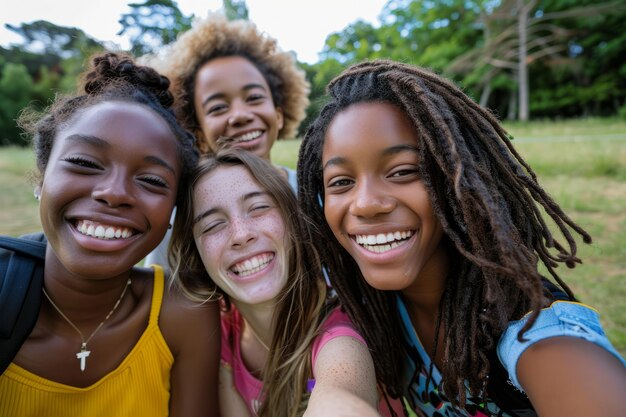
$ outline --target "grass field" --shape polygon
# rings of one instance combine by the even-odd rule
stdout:
[[[610,119],[587,119],[561,122],[539,122],[505,125],[514,138],[514,144],[538,175],[541,183],[570,216],[592,234],[593,240],[591,246],[579,242],[579,254],[585,263],[571,271],[562,267],[560,273],[582,301],[598,308],[609,337],[622,354],[626,354],[626,120]],[[39,230],[37,206],[27,174],[34,165],[32,152],[27,149],[0,147],[0,234],[16,235]],[[300,141],[278,141],[273,150],[272,157],[273,162],[295,168]]]

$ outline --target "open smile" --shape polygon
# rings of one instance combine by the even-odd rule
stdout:
[[[260,137],[264,132],[261,130],[256,130],[244,134],[239,136],[236,136],[231,139],[231,143],[234,144],[244,143],[252,141]]]
[[[268,267],[268,266],[275,257],[274,253],[267,252],[259,255],[256,255],[243,261],[236,263],[228,269],[233,273],[240,277],[246,277],[256,273]]]
[[[384,253],[396,248],[407,243],[411,237],[415,234],[415,230],[408,230],[404,231],[399,231],[367,235],[350,235],[351,239],[357,244],[369,252],[378,253]]]
[[[120,239],[126,239],[131,237],[137,233],[137,231],[131,228],[104,224],[95,222],[88,220],[80,219],[74,222],[75,229],[81,234],[105,240]]]

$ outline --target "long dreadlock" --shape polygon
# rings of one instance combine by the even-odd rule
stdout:
[[[321,257],[328,269],[331,282],[347,312],[364,336],[372,352],[378,380],[392,397],[400,396],[403,387],[397,376],[402,374],[404,360],[408,356],[417,364],[421,360],[406,348],[400,320],[396,312],[396,292],[377,290],[367,284],[354,260],[338,243],[326,222],[321,204],[324,199],[322,168],[322,150],[326,131],[336,115],[351,105],[361,102],[389,102],[404,111],[412,122],[419,138],[420,174],[427,188],[453,261],[442,300],[437,325],[444,328],[444,365],[442,371],[444,393],[455,404],[464,408],[466,400],[465,380],[472,395],[480,394],[490,370],[489,357],[508,322],[532,310],[529,320],[518,335],[519,340],[533,324],[539,312],[548,303],[537,264],[542,262],[551,276],[573,300],[573,293],[554,270],[560,262],[572,268],[579,261],[572,230],[581,235],[585,242],[591,242],[590,236],[567,216],[538,183],[534,172],[513,147],[509,136],[490,112],[477,104],[452,83],[429,71],[385,59],[353,65],[331,82],[328,88],[330,99],[308,130],[300,150],[298,166],[299,200],[303,209],[316,225],[309,232],[314,242],[318,242]],[[567,244],[562,244],[556,240],[542,217],[540,206],[554,222]]]

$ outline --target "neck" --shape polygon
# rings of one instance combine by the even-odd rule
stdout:
[[[445,290],[446,282],[449,269],[449,259],[443,247],[433,254],[430,260],[421,270],[419,274],[410,286],[401,291],[407,303],[410,315],[412,310],[420,311],[429,316],[435,317],[438,313],[440,301]]]
[[[244,341],[256,341],[263,347],[270,347],[274,331],[273,324],[273,319],[275,308],[274,304],[265,303],[261,305],[249,305],[234,303],[245,321],[243,330],[244,334]],[[250,326],[252,331],[250,333]]]
[[[440,310],[440,305],[445,289],[449,271],[449,258],[442,248],[435,253],[429,262],[422,270],[411,286],[402,291],[408,313],[416,333],[425,349],[441,370],[442,363],[444,340],[444,326],[442,322],[436,336],[436,323]],[[435,339],[438,339],[437,352],[432,353],[435,346]]]
[[[44,287],[47,293],[57,306],[79,327],[86,326],[102,321],[103,315],[107,314],[118,299],[132,274],[132,270],[127,270],[122,274],[108,278],[78,275],[65,268],[54,255],[50,256],[47,252],[44,273]],[[58,318],[56,312],[51,312],[52,317]],[[128,293],[125,298],[129,297]]]

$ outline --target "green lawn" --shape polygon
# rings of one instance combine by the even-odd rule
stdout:
[[[626,120],[610,119],[585,119],[572,121],[519,123],[505,125],[514,138],[514,144],[538,174],[541,183],[570,216],[592,234],[593,242],[590,246],[579,242],[579,252],[584,264],[572,270],[562,267],[560,273],[582,301],[598,308],[609,337],[622,354],[626,355],[626,273]],[[35,164],[30,149],[0,148],[0,234],[17,235],[39,229],[37,203],[33,196],[33,188],[27,174]],[[277,141],[272,153],[273,162],[295,168],[300,141]]]

